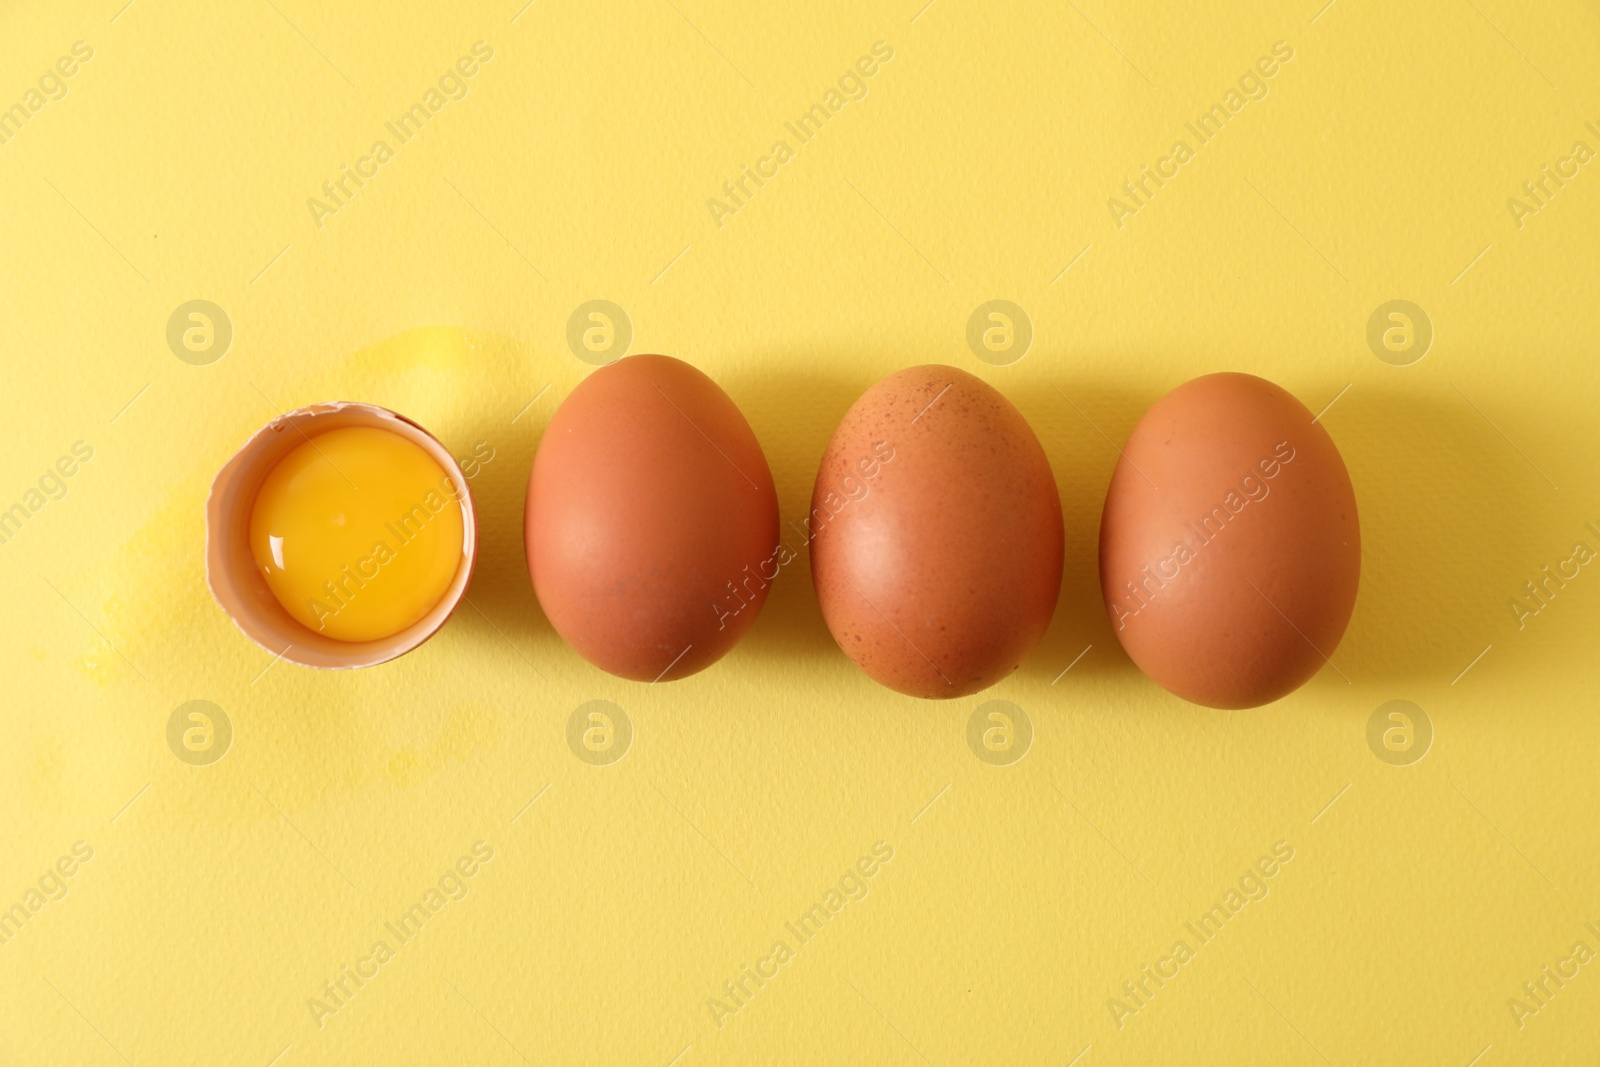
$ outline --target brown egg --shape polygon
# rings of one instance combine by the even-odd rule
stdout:
[[[1107,492],[1100,533],[1100,582],[1113,629],[1134,663],[1164,688],[1188,701],[1216,708],[1248,708],[1274,701],[1302,685],[1332,657],[1351,616],[1359,581],[1360,541],[1355,498],[1347,470],[1329,434],[1299,401],[1275,384],[1244,373],[1219,373],[1191,380],[1152,405],[1130,435]]]
[[[1063,521],[1055,481],[1041,445],[1020,412],[984,381],[946,365],[909,368],[879,381],[855,402],[836,430],[822,459],[808,519],[814,582],[826,623],[841,648],[873,679],[904,694],[951,699],[983,690],[1012,672],[1043,635],[1057,602],[1063,562]]]
[[[589,662],[621,677],[646,681],[676,679],[696,673],[726,654],[754,622],[778,567],[779,510],[772,476],[756,436],[734,403],[710,378],[684,362],[658,354],[622,358],[591,373],[560,406],[541,440],[532,469],[526,503],[525,540],[531,577],[541,608],[560,635]]]

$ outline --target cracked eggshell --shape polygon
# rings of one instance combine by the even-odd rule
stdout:
[[[420,425],[386,408],[355,402],[330,402],[301,408],[275,419],[253,435],[214,478],[206,506],[206,572],[208,584],[220,606],[245,635],[273,655],[304,666],[329,669],[347,669],[381,664],[407,653],[431,637],[454,611],[469,584],[475,560],[477,537],[475,509],[467,480],[450,451]],[[330,430],[357,426],[384,429],[413,442],[432,457],[457,485],[463,521],[462,557],[455,576],[438,603],[424,617],[406,629],[384,638],[361,642],[344,642],[313,631],[290,616],[269,588],[247,543],[251,513],[262,483],[285,455],[309,438]]]

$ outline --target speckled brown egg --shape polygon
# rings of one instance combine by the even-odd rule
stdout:
[[[525,538],[530,574],[541,608],[559,634],[591,663],[621,677],[646,681],[679,679],[705,668],[730,650],[754,622],[778,569],[778,509],[774,482],[760,444],[736,405],[709,377],[684,362],[658,354],[622,358],[591,373],[560,406],[540,442],[531,473],[526,503]]]
[[[826,623],[842,650],[873,679],[904,694],[951,699],[980,691],[1012,673],[1044,634],[1057,602],[1063,562],[1063,523],[1058,493],[1045,452],[1022,414],[996,390],[968,373],[945,365],[908,368],[879,381],[856,401],[837,428],[821,462],[808,519],[814,583]]]
[[[1135,663],[1161,686],[1187,701],[1216,708],[1246,708],[1265,704],[1294,691],[1330,661],[1351,617],[1360,575],[1360,538],[1355,498],[1348,472],[1330,435],[1295,397],[1269,381],[1241,373],[1219,373],[1191,380],[1163,397],[1139,421],[1127,442],[1108,489],[1100,532],[1100,577],[1108,614],[1117,637]]]

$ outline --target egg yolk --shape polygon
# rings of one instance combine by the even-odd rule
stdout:
[[[378,427],[349,427],[323,432],[303,441],[278,462],[257,493],[250,522],[249,545],[271,591],[290,615],[310,629],[341,641],[367,641],[394,635],[419,621],[439,602],[454,578],[464,554],[464,525],[458,485],[426,451],[408,439]]]

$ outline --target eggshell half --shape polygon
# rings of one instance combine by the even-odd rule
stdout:
[[[219,472],[213,482],[206,506],[206,579],[221,608],[251,640],[285,661],[316,668],[343,669],[371,666],[397,658],[428,640],[454,611],[471,579],[477,542],[475,509],[466,477],[444,445],[416,423],[383,407],[353,402],[331,402],[301,408],[275,419],[253,435]],[[407,438],[428,453],[457,485],[463,520],[463,553],[456,575],[435,607],[413,625],[389,637],[363,642],[344,642],[310,630],[290,616],[270,590],[247,543],[251,512],[262,483],[281,459],[304,441],[328,430],[359,426],[380,428]]]

